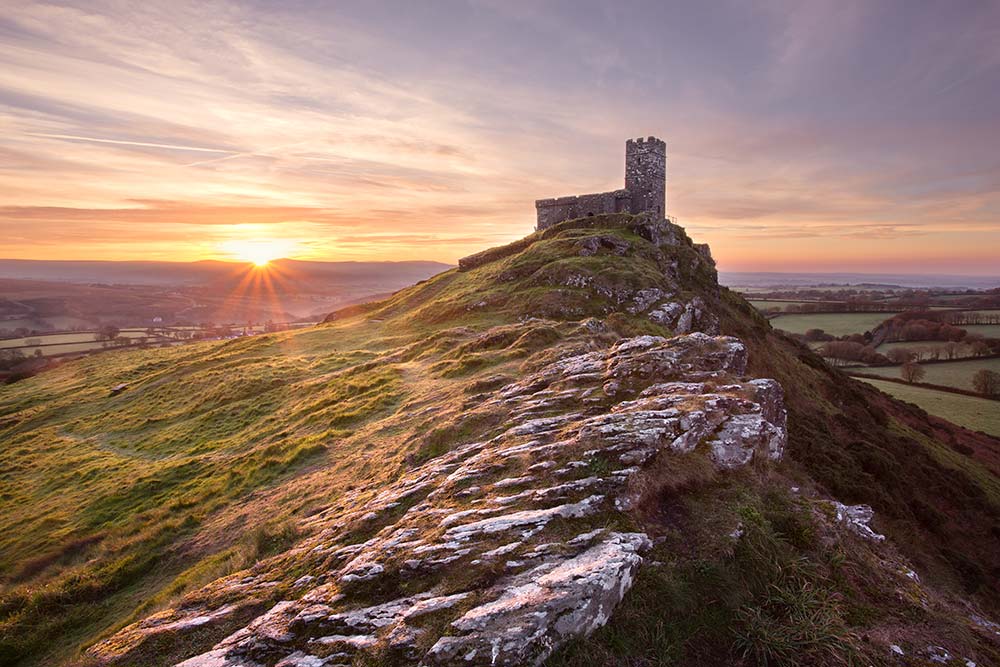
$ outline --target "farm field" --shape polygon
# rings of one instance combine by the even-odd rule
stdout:
[[[918,354],[918,360],[929,358],[931,350],[943,350],[952,344],[946,341],[898,341],[894,342],[884,343],[877,347],[877,351],[883,354],[887,354],[891,350],[897,348],[906,348]],[[958,342],[954,355],[956,359],[971,357],[973,356],[972,345]],[[941,353],[939,358],[946,359],[945,354]]]
[[[803,334],[810,329],[821,329],[827,333],[837,336],[847,335],[854,333],[863,333],[872,329],[895,314],[890,312],[882,313],[839,313],[797,314],[781,315],[771,321],[772,327],[793,333]]]
[[[55,334],[42,334],[19,338],[0,340],[0,349],[17,349],[26,357],[34,356],[39,349],[42,356],[52,356],[101,350],[105,348],[104,342],[94,340],[95,332],[89,332],[74,332]],[[146,338],[149,345],[173,344],[181,342],[167,336],[150,336],[145,328],[121,329],[119,336],[135,339]],[[267,330],[264,324],[247,327],[232,326],[232,331],[237,332],[246,329],[255,333],[263,333]],[[284,325],[288,330],[313,326],[313,322],[291,323]],[[192,326],[169,327],[173,330],[201,331],[202,327]]]
[[[916,404],[930,414],[941,417],[961,426],[1000,437],[1000,403],[991,400],[891,382],[861,378],[857,378],[900,400]]]
[[[34,356],[36,350],[40,350],[42,356],[54,356],[73,353],[88,352],[105,349],[101,342],[93,341],[88,342],[74,342],[46,345],[38,347],[22,347],[16,348],[26,357]],[[164,342],[173,342],[168,339],[151,339],[148,343],[158,345]]]
[[[53,327],[57,330],[63,330],[75,327],[85,327],[90,328],[94,326],[94,322],[76,317],[63,315],[43,316],[40,319]],[[38,327],[38,320],[29,318],[0,320],[0,329],[8,329],[12,330],[23,327],[30,330]]]
[[[883,354],[892,349],[897,348],[908,348],[916,350],[922,348],[943,348],[951,343],[948,341],[937,341],[931,340],[929,341],[899,341],[884,343],[878,346],[877,350]]]
[[[920,381],[935,384],[969,390],[973,390],[972,377],[977,370],[984,369],[1000,372],[1000,358],[993,358],[961,360],[943,363],[925,364],[921,367],[926,371],[925,377]],[[900,367],[865,368],[866,373],[887,377],[900,378]],[[993,409],[1000,414],[1000,403],[995,403]]]
[[[755,307],[759,309],[778,308],[784,310],[787,306],[798,305],[812,304],[833,305],[843,303],[835,301],[813,301],[799,300],[801,301],[790,300],[786,301],[782,300],[764,300],[750,299],[749,302]]]
[[[78,332],[55,334],[42,334],[19,338],[0,340],[0,349],[7,348],[16,348],[33,346],[27,341],[39,341],[43,345],[78,343],[91,343],[96,342],[94,338],[95,332]],[[120,331],[119,335],[130,338],[149,337],[144,329],[125,329]]]
[[[994,324],[995,325],[983,324],[981,325],[959,325],[969,333],[981,335],[988,338],[1000,338],[1000,325]]]

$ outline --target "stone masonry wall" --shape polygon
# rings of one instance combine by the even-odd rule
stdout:
[[[630,207],[631,195],[626,189],[611,192],[571,196],[536,201],[537,221],[537,230],[544,229],[562,221],[582,217],[612,213],[628,212]]]

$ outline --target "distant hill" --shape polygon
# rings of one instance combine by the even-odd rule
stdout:
[[[194,262],[130,261],[69,261],[0,259],[0,278],[66,282],[141,285],[204,285],[219,281],[230,281],[248,272],[254,265],[248,263],[207,260]],[[377,262],[331,262],[278,259],[269,263],[298,280],[307,281],[334,281],[343,284],[390,282],[408,284],[450,268],[448,264],[426,261]]]
[[[279,259],[260,270],[251,264],[208,261],[185,263],[161,262],[81,262],[21,260],[0,260],[0,329],[13,330],[20,328],[42,331],[61,328],[70,322],[87,327],[104,321],[127,326],[147,326],[155,320],[164,323],[236,323],[291,320],[299,317],[321,317],[337,307],[390,293],[450,268],[438,262],[325,262]]]
[[[989,289],[1000,287],[1000,276],[983,276],[932,274],[879,274],[842,272],[836,273],[760,272],[720,272],[720,283],[732,287],[790,287],[851,285],[870,287],[934,288],[969,289]]]
[[[154,667],[479,667],[798,666],[1000,664],[1000,440],[936,419],[832,368],[806,347],[777,331],[740,295],[719,285],[711,254],[673,223],[644,216],[608,215],[563,222],[368,304],[341,309],[328,323],[297,330],[173,348],[109,353],[74,361],[0,390],[0,664]]]

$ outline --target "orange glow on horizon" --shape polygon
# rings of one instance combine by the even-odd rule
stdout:
[[[220,244],[220,248],[225,256],[229,258],[251,263],[258,268],[266,268],[273,260],[292,254],[298,246],[298,242],[290,239],[272,238],[257,238],[253,239],[242,239],[226,241]]]

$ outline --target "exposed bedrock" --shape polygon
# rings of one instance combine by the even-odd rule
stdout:
[[[651,541],[644,532],[607,528],[612,525],[639,525],[628,516],[656,486],[656,466],[672,457],[703,456],[721,474],[757,459],[780,459],[787,439],[782,389],[774,380],[746,378],[747,350],[738,339],[696,332],[670,338],[643,336],[623,339],[606,348],[567,355],[485,395],[477,411],[502,412],[507,418],[489,439],[455,444],[450,451],[415,468],[371,500],[312,517],[322,530],[285,554],[213,584],[177,608],[132,625],[91,652],[107,662],[125,664],[162,633],[193,638],[184,667],[312,667],[350,664],[359,652],[383,652],[408,665],[536,665],[571,638],[587,634],[606,623],[631,586]],[[198,649],[198,636],[213,627],[224,639]],[[249,600],[270,601],[247,622]],[[648,294],[645,307],[663,295]]]

